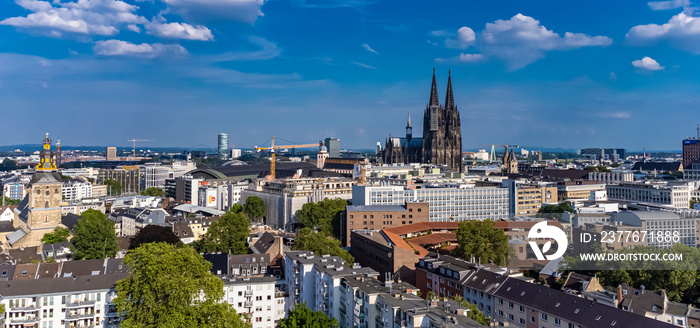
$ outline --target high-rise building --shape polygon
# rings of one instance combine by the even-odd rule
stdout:
[[[589,158],[592,160],[608,160],[614,162],[618,162],[624,160],[626,157],[626,149],[617,149],[609,148],[605,149],[601,148],[585,148],[581,150],[581,155]]]
[[[225,159],[224,160],[229,158],[229,154],[228,150],[229,146],[229,141],[228,134],[226,133],[219,133],[218,136],[218,155],[221,159]]]
[[[450,166],[455,172],[463,172],[462,157],[462,145],[460,115],[454,100],[451,82],[451,76],[448,76],[447,91],[444,107],[439,102],[434,69],[433,70],[432,84],[429,101],[424,112],[423,123],[423,134],[422,138],[413,137],[411,122],[409,114],[406,129],[406,136],[402,138],[391,137],[387,139],[384,150],[381,155],[383,162],[388,164],[401,163],[405,164],[412,163],[420,163]]]
[[[116,161],[117,159],[117,151],[116,147],[107,147],[106,150],[106,161]]]
[[[329,157],[333,158],[337,158],[340,157],[340,139],[338,138],[326,138],[324,141],[324,145],[326,146],[328,153]]]
[[[59,169],[62,163],[62,149],[61,142],[60,138],[57,139],[55,157],[56,167]]]
[[[700,143],[698,139],[694,138],[688,138],[683,140],[683,144],[682,148],[683,154],[683,168],[690,167],[692,162],[700,160]]]

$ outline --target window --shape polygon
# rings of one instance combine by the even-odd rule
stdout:
[[[525,310],[524,306],[520,305],[519,308],[519,312],[524,313],[525,311]]]
[[[498,316],[503,317],[503,313],[504,314],[502,310],[498,310],[497,313]]]
[[[519,318],[519,324],[521,325],[525,325],[525,319],[523,318]]]
[[[513,314],[508,314],[508,320],[510,320],[510,321],[514,320],[514,318]]]
[[[548,315],[543,313],[541,313],[541,320],[546,322],[548,319]]]
[[[508,307],[509,309],[513,309],[513,303],[512,302],[508,302]]]
[[[530,318],[530,322],[533,323],[535,322],[535,316],[531,316]]]
[[[553,321],[555,326],[560,326],[561,324],[560,319],[558,318],[554,318],[554,320]]]

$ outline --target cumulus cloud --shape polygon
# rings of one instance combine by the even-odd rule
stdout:
[[[93,48],[93,50],[96,54],[104,56],[125,56],[136,57],[153,58],[163,56],[177,56],[187,54],[187,51],[182,46],[175,44],[163,44],[159,43],[151,44],[143,43],[139,44],[135,44],[120,40],[108,40],[104,41],[98,41]]]
[[[508,20],[497,20],[492,23],[487,23],[483,31],[477,34],[470,27],[463,27],[453,34],[443,31],[432,31],[433,36],[446,38],[445,43],[446,48],[465,49],[473,45],[479,53],[463,53],[452,59],[464,62],[475,62],[485,60],[490,57],[502,58],[511,70],[516,70],[542,58],[550,51],[561,51],[594,46],[606,46],[612,44],[612,39],[605,36],[591,36],[580,33],[565,32],[563,36],[545,28],[538,20],[521,14],[517,14]]]
[[[661,70],[665,68],[665,67],[660,65],[657,61],[647,56],[639,60],[634,60],[632,63],[633,66],[641,69],[654,71],[655,70]]]
[[[470,28],[465,26],[458,29],[456,34],[452,37],[445,40],[445,46],[448,48],[461,49],[465,49],[474,43],[476,35],[474,31]]]
[[[259,16],[263,16],[261,9],[266,0],[163,0],[167,5],[168,11],[179,15],[188,20],[200,21],[219,20],[234,20],[253,24]]]
[[[686,8],[690,6],[690,0],[669,0],[667,1],[654,1],[648,2],[648,5],[651,9],[656,11],[661,10],[668,10],[678,8]]]
[[[632,27],[625,37],[630,44],[642,46],[654,44],[658,42],[667,42],[673,46],[694,54],[700,54],[700,18],[691,16],[685,13],[679,13],[671,18],[668,23],[660,25],[655,24],[641,25]]]
[[[370,47],[370,45],[366,43],[365,43],[361,45],[363,48],[370,52],[376,54],[380,54],[377,51]]]
[[[518,69],[544,57],[547,51],[562,50],[569,50],[583,47],[596,46],[606,46],[611,44],[612,40],[605,36],[589,36],[585,34],[566,32],[563,37],[541,25],[539,21],[531,17],[516,13],[510,20],[498,20],[493,23],[487,23],[485,28],[482,32],[478,47],[486,54],[504,59],[511,69]]]
[[[118,0],[81,0],[67,3],[32,0],[15,0],[18,5],[32,12],[25,17],[11,17],[0,21],[0,25],[8,25],[30,30],[55,37],[61,37],[66,34],[89,35],[115,35],[122,26],[146,23],[146,19],[133,13],[137,7]]]
[[[213,39],[213,36],[211,32],[207,27],[199,25],[195,26],[185,23],[179,23],[175,22],[171,23],[165,23],[151,22],[145,26],[148,32],[148,33],[159,37],[191,40],[208,41]]]

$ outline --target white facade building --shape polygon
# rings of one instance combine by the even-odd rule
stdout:
[[[62,183],[62,194],[64,201],[69,202],[69,203],[79,201],[85,198],[92,198],[92,184],[89,182],[85,182],[77,180],[73,180]]]
[[[626,182],[634,182],[634,175],[631,171],[627,171],[619,172],[614,171],[612,172],[590,172],[588,175],[587,180],[600,181],[606,184],[612,184]]]
[[[505,219],[509,218],[509,189],[496,187],[480,187],[453,185],[442,187],[434,187],[415,189],[409,189],[399,186],[353,186],[353,205],[402,205],[408,202],[430,202],[430,221],[473,220],[491,219],[492,220]]]
[[[667,211],[623,211],[615,214],[612,218],[613,222],[620,222],[626,225],[641,227],[643,231],[646,231],[647,245],[668,248],[677,243],[682,243],[693,248],[697,246],[696,232],[697,222],[697,218],[693,217],[682,217],[675,213]],[[668,232],[672,235],[677,232],[678,236],[678,242],[676,242],[672,239],[668,240],[665,237]],[[663,238],[658,237],[663,236]]]
[[[631,183],[622,183],[618,185],[607,185],[606,188],[608,199],[612,201],[622,201],[676,208],[689,208],[689,204],[692,191],[695,190],[693,183],[670,183],[663,181],[657,182]]]
[[[225,295],[225,300],[234,307],[238,314],[248,314],[252,328],[274,328],[285,315],[284,306],[284,298],[276,289],[276,278],[269,276],[259,277],[233,278],[234,279],[223,278]]]

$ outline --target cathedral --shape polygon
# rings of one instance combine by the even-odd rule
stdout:
[[[380,155],[382,161],[387,164],[400,163],[419,163],[450,166],[454,172],[463,172],[462,155],[462,145],[460,115],[454,101],[450,74],[448,70],[447,90],[444,105],[440,105],[436,83],[435,69],[433,69],[432,83],[429,100],[423,115],[423,137],[413,137],[410,114],[408,118],[405,137],[389,137],[386,141],[385,146]]]

